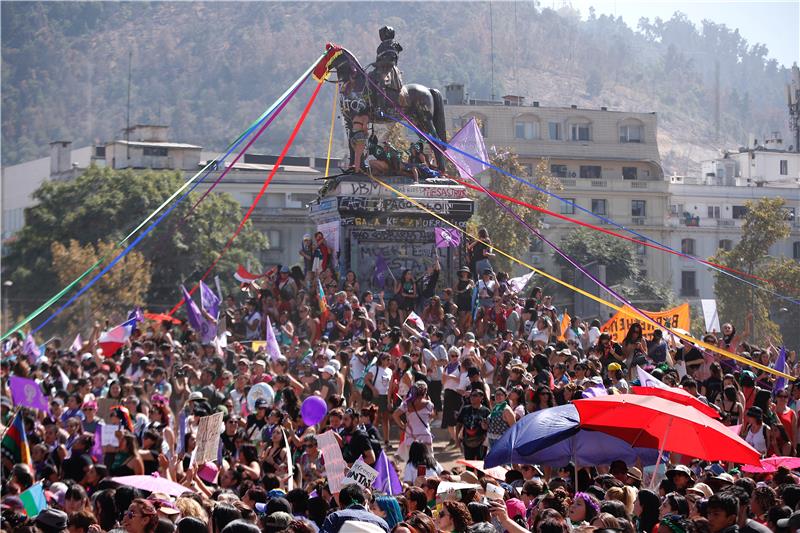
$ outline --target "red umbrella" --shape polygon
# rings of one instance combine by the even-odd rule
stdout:
[[[694,408],[712,418],[719,419],[720,415],[718,411],[712,407],[704,403],[685,390],[677,387],[671,387],[667,386],[663,387],[637,386],[633,386],[632,391],[636,394],[643,395],[656,396],[667,400]]]
[[[573,403],[580,414],[580,427],[603,432],[622,439],[635,447],[649,447],[711,461],[719,460],[747,464],[760,464],[760,453],[719,422],[699,412],[693,408],[654,396],[628,394],[606,396],[577,400]]]
[[[772,473],[777,471],[781,466],[791,470],[796,468],[800,468],[800,457],[773,456],[771,457],[762,459],[759,465],[748,465],[743,467],[742,470],[749,473]]]
[[[161,313],[144,313],[143,316],[147,319],[161,322],[164,321],[169,321],[173,324],[180,324],[180,320],[173,317],[167,314]]]

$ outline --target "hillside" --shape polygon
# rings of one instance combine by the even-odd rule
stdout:
[[[47,154],[50,140],[71,139],[77,146],[118,137],[125,124],[128,54],[132,53],[131,121],[170,124],[173,139],[221,149],[288,86],[320,54],[326,41],[334,41],[352,49],[365,64],[373,60],[380,25],[393,25],[405,50],[399,60],[405,79],[442,88],[447,82],[464,82],[471,96],[487,99],[491,92],[489,3],[220,3],[2,2],[2,163],[11,164]],[[787,130],[784,97],[787,69],[768,59],[766,47],[748,44],[736,31],[708,22],[697,28],[679,14],[668,21],[642,21],[634,30],[616,18],[603,16],[581,21],[575,12],[535,8],[533,3],[493,3],[495,95],[521,94],[544,105],[570,105],[658,112],[660,151],[667,173],[697,170],[697,163],[722,147],[739,146],[751,131],[758,135]],[[327,139],[331,92],[325,90],[291,152],[324,154]],[[280,149],[310,92],[305,88],[253,150],[272,151]],[[721,135],[715,140],[714,109],[714,61],[720,62]]]

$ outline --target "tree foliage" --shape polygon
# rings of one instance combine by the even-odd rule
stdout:
[[[721,141],[729,145],[744,141],[748,132],[786,131],[784,85],[788,78],[788,66],[778,65],[763,45],[748,43],[737,30],[707,20],[697,26],[680,12],[668,19],[641,19],[638,28],[628,26],[621,17],[597,14],[586,19],[567,7],[555,11],[542,2],[493,4],[495,54],[491,54],[487,3],[422,2],[371,3],[243,2],[184,3],[68,2],[2,2],[2,123],[3,165],[46,156],[50,140],[71,138],[77,147],[114,137],[125,122],[125,83],[129,51],[133,53],[131,107],[134,121],[170,124],[172,137],[210,147],[222,147],[293,81],[322,51],[327,40],[349,47],[365,65],[373,60],[378,41],[377,29],[385,24],[393,26],[404,49],[399,60],[405,81],[441,88],[452,82],[464,83],[472,98],[488,98],[492,91],[489,71],[494,58],[495,94],[535,95],[545,105],[609,106],[659,112],[659,129],[672,143],[661,151],[683,173],[680,161],[693,146],[701,149],[713,140],[714,62],[720,62]],[[296,143],[297,153],[325,154],[330,111],[327,104],[315,106]],[[305,87],[255,148],[263,151],[280,149],[307,96]],[[587,80],[601,91],[595,96],[586,97]],[[339,155],[347,149],[340,134],[335,135]],[[685,138],[689,132],[692,140],[677,146],[673,139]],[[215,20],[213,32],[206,31],[208,20]]]
[[[54,242],[70,250],[74,246],[84,247],[98,243],[116,243],[134,229],[143,218],[154,210],[185,182],[178,172],[147,172],[117,171],[92,167],[74,181],[46,181],[34,194],[37,205],[26,210],[26,224],[9,247],[9,252],[3,263],[3,275],[14,283],[9,292],[10,303],[16,312],[28,313],[64,286],[54,268]],[[239,203],[229,194],[211,194],[190,214],[191,207],[200,199],[198,193],[192,193],[135,248],[152,267],[152,274],[144,301],[152,309],[165,309],[178,301],[180,283],[192,284],[205,272],[241,220],[242,212]],[[239,263],[257,266],[260,253],[267,245],[265,237],[248,222],[230,249],[216,267],[216,272],[233,272]],[[128,306],[134,302],[119,302]]]
[[[785,276],[793,271],[785,263],[769,255],[769,248],[776,242],[789,236],[789,225],[786,221],[783,198],[769,199],[764,198],[756,202],[746,202],[747,211],[742,229],[742,238],[730,251],[720,250],[713,260],[726,266],[765,278],[778,280],[779,284],[771,288],[781,293],[787,292]],[[779,327],[770,314],[770,308],[780,304],[774,297],[763,291],[744,286],[741,282],[731,277],[715,272],[715,291],[720,316],[738,326],[744,326],[747,314],[752,312],[751,339],[757,342],[763,342],[769,339],[777,342],[781,338]],[[797,284],[793,290],[797,293]],[[775,277],[769,278],[771,272]]]
[[[488,231],[493,244],[503,251],[516,256],[524,255],[532,239],[538,239],[507,211],[501,207],[487,194],[475,191],[477,217],[476,224],[485,227]],[[489,177],[488,190],[527,202],[538,207],[546,207],[548,196],[542,192],[492,169],[488,171]],[[518,157],[511,149],[505,148],[492,155],[489,162],[515,176],[526,176],[527,172],[519,162]],[[561,186],[557,178],[550,176],[547,161],[542,160],[527,179],[542,189],[553,191],[560,190]],[[541,214],[529,208],[501,200],[497,200],[509,208],[531,226],[537,229],[541,228]],[[492,261],[496,271],[512,272],[515,265],[512,260],[498,254]]]
[[[627,300],[648,310],[659,310],[672,306],[675,300],[671,289],[664,284],[641,276],[641,271],[638,265],[635,247],[631,242],[608,235],[586,228],[579,228],[567,234],[559,246],[563,252],[584,268],[594,262],[606,266],[606,284],[611,286]],[[583,275],[561,256],[554,252],[554,257],[563,272],[572,273],[572,281]]]
[[[134,250],[128,254],[82,296],[81,304],[68,307],[59,317],[61,331],[73,331],[91,323],[92,318],[103,317],[117,323],[124,319],[131,307],[144,305],[151,280],[151,265],[140,252]],[[81,245],[73,238],[65,245],[59,242],[53,242],[51,246],[52,260],[52,269],[60,286],[65,286],[80,275],[102,257],[106,257],[103,266],[113,257],[114,244],[109,242]],[[81,287],[85,286],[91,278],[87,278],[81,283]]]

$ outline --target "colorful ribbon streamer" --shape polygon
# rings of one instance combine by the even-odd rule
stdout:
[[[474,160],[480,162],[501,173],[576,208],[617,227],[655,244],[664,249],[669,250],[683,257],[703,264],[721,273],[757,289],[789,302],[800,305],[800,300],[778,293],[766,287],[761,286],[733,274],[734,272],[775,285],[772,281],[719,264],[701,259],[695,256],[679,252],[657,241],[624,226],[604,216],[595,213],[567,199],[540,187],[525,179],[514,175],[490,163],[486,162],[439,139],[431,138],[431,142],[453,150]],[[415,131],[414,127],[401,121],[393,119],[411,130]]]
[[[726,356],[743,363],[777,375],[779,374],[791,379],[788,375],[776,371],[770,368],[694,338],[674,331],[660,324],[643,311],[637,308],[612,289],[605,285],[527,223],[509,208],[492,197],[500,206],[507,210],[519,221],[538,236],[577,269],[626,305],[626,307],[621,307],[579,289],[561,280],[527,265],[516,258],[504,252],[502,254],[510,259],[531,269],[569,288],[621,312],[633,316],[639,315],[648,322],[666,330],[676,336],[683,339],[696,344],[721,355]],[[431,142],[431,138],[414,125],[393,100],[386,95],[382,88],[367,76],[368,81],[393,105],[400,115],[409,123],[405,126],[412,128],[417,134]],[[451,223],[402,193],[371,176],[373,180],[391,190],[396,194],[463,233],[469,236],[466,232]],[[458,166],[441,147],[432,144],[457,167]],[[477,239],[488,247],[489,244]],[[478,186],[482,188],[479,182],[475,181]],[[362,73],[366,76],[364,70],[360,69]],[[488,190],[482,189],[488,194]],[[353,65],[358,69],[358,65]],[[474,156],[470,157],[477,160]]]
[[[38,331],[46,325],[84,293],[98,280],[126,255],[166,217],[181,203],[179,201],[174,203],[155,221],[93,278],[64,304],[55,312],[42,323],[34,329],[34,332]],[[266,129],[270,122],[265,122],[256,133],[248,142],[244,148],[224,171],[220,179],[229,172]],[[188,196],[191,191],[187,191],[180,199],[181,201]],[[237,235],[241,228],[237,229]],[[197,286],[192,289],[196,290]]]
[[[640,314],[635,308],[615,304],[572,285],[556,277],[529,264],[497,247],[486,242],[457,226],[412,198],[399,191],[390,185],[371,175],[372,180],[418,208],[458,231],[467,237],[491,247],[497,253],[520,265],[577,293],[629,316],[636,316]],[[793,380],[792,376],[776,370],[723,349],[696,339],[688,335],[673,331],[644,314],[645,319],[660,329],[664,329],[676,336],[716,353],[735,360],[745,365],[767,372]]]
[[[258,126],[262,122],[275,111],[275,109],[295,91],[298,86],[304,82],[316,65],[325,56],[321,57],[314,63],[270,106],[242,133],[230,144],[222,158],[210,162],[186,182],[122,239],[117,244],[110,252],[100,258],[82,274],[53,296],[0,337],[0,341],[5,339],[26,325],[59,300],[92,272],[98,268],[113,251],[123,245],[188,187],[192,188],[177,200],[178,204],[206,178],[215,165],[224,161]],[[196,183],[197,177],[202,177]]]
[[[288,151],[292,145],[316,98],[322,86],[324,80],[320,80],[296,124],[290,136],[275,163],[272,170],[263,184],[244,217],[219,254],[198,281],[189,292],[190,296],[196,291],[199,286],[199,282],[205,280],[231,246],[233,242],[249,219],[279,168]],[[171,317],[180,308],[184,301],[182,297],[181,299],[168,313]]]

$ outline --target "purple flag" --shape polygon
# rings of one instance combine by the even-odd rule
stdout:
[[[98,423],[96,426],[94,438],[94,443],[93,447],[91,451],[91,455],[98,463],[102,462],[103,457],[102,442],[102,423]]]
[[[213,341],[216,336],[216,328],[214,324],[205,319],[197,305],[192,299],[190,294],[186,291],[185,287],[181,286],[189,324],[196,333],[199,339],[203,343],[208,343]]]
[[[278,359],[281,355],[281,351],[273,330],[269,317],[267,315],[266,322],[266,344],[265,348],[266,352],[270,357],[274,361]]]
[[[592,398],[602,396],[607,396],[608,392],[602,384],[594,386],[588,388],[582,392],[582,398]]]
[[[774,365],[774,369],[780,372],[786,372],[786,351],[785,346],[782,346],[780,350],[779,356]],[[787,385],[785,377],[780,376],[776,380],[773,386],[773,395],[778,394],[776,393],[785,389]]]
[[[22,348],[22,354],[28,356],[29,360],[34,364],[41,355],[41,351],[39,347],[36,343],[31,333],[29,333],[24,342]]]
[[[215,319],[219,319],[219,311],[220,299],[202,280],[200,282],[201,306],[209,315]]]
[[[456,228],[449,228],[435,227],[435,240],[436,248],[459,247],[461,240],[461,234]]]
[[[481,161],[488,161],[488,156],[481,131],[473,117],[463,128],[453,136],[449,144],[454,148],[473,156]],[[486,169],[491,168],[487,165],[479,162],[451,148],[446,151],[448,156],[453,160],[462,178],[466,178],[473,177]]]
[[[12,399],[16,406],[21,406],[28,407],[49,413],[49,403],[42,391],[40,386],[33,380],[16,376],[10,376],[9,383]]]
[[[178,425],[179,433],[178,440],[176,448],[176,452],[180,454],[184,452],[184,446],[186,435],[187,416],[185,410],[181,408],[178,418]]]
[[[379,253],[376,257],[375,264],[375,279],[377,287],[383,288],[386,280],[386,276],[392,274],[387,263],[383,256]]]
[[[388,459],[382,450],[375,462],[375,469],[378,473],[372,485],[375,490],[391,495],[395,495],[402,494],[402,486],[394,466],[389,463]]]

